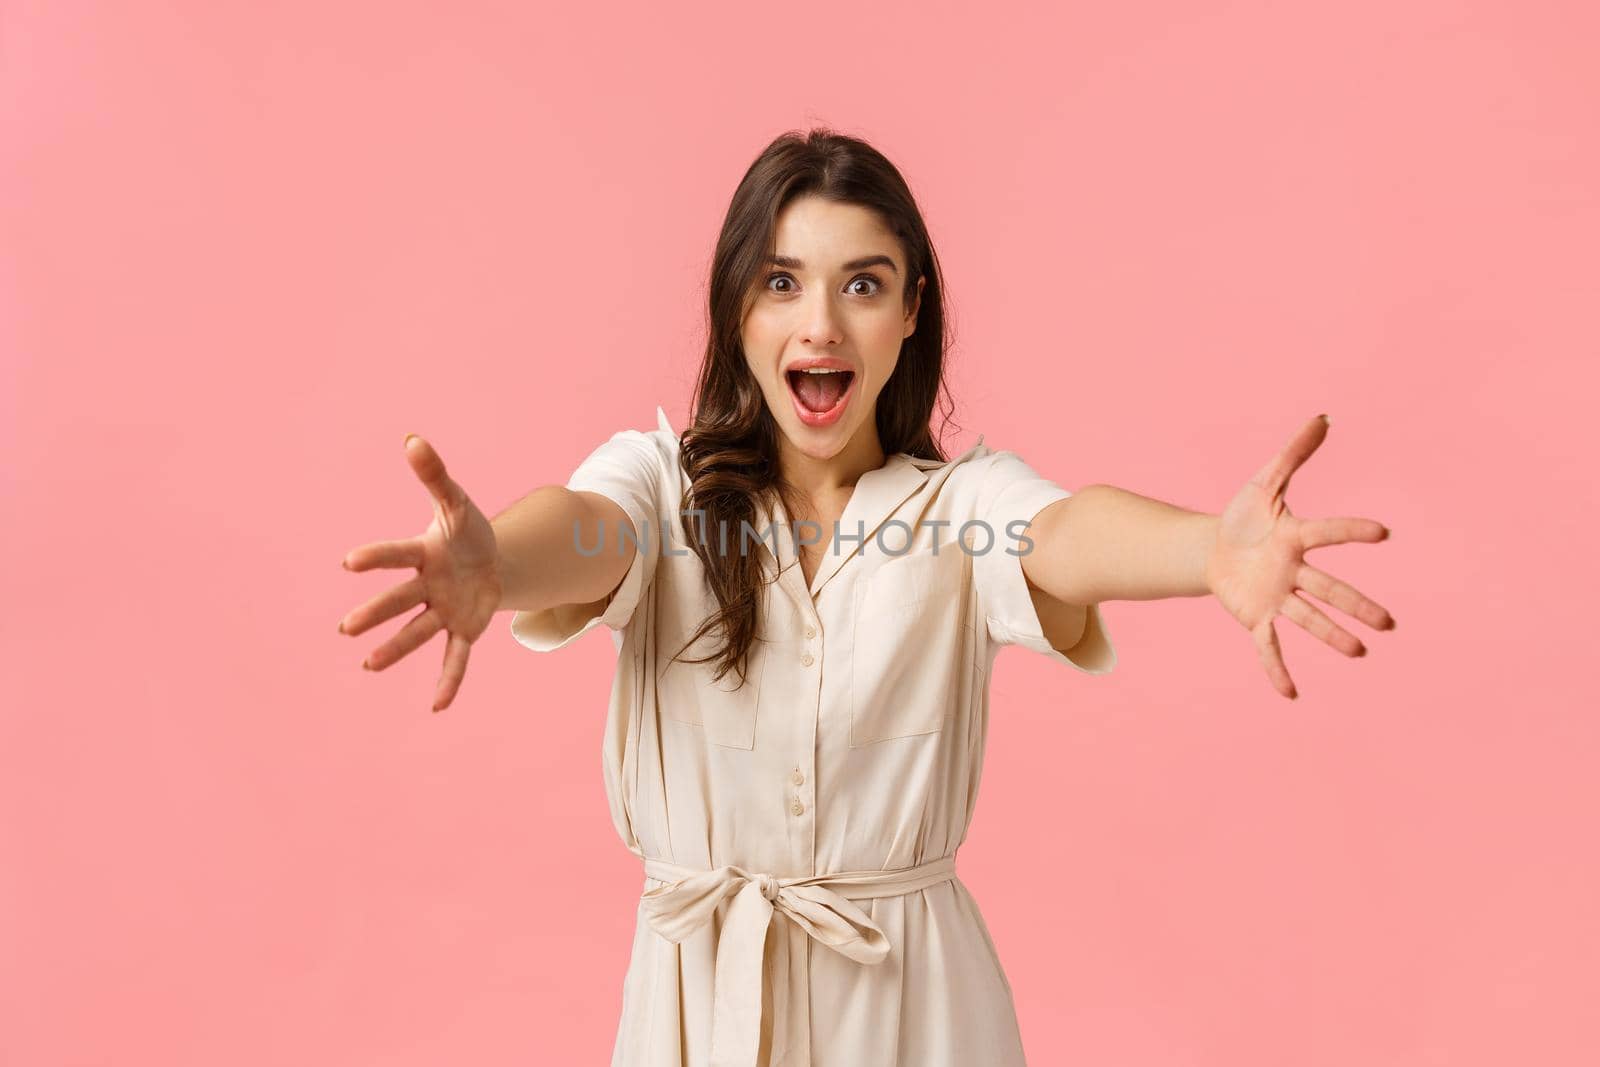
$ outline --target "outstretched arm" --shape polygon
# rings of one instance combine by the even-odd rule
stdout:
[[[540,611],[559,604],[603,604],[626,575],[632,557],[617,550],[625,535],[639,541],[631,519],[619,505],[597,493],[574,491],[558,485],[541,486],[497,515],[491,522],[498,547],[498,570],[502,591],[497,610]],[[596,544],[603,550],[585,555],[574,546]]]
[[[1047,635],[1071,644],[1081,633],[1085,605],[1116,599],[1142,600],[1211,594],[1252,635],[1264,670],[1280,693],[1292,699],[1298,694],[1284,664],[1272,622],[1281,613],[1348,657],[1366,654],[1359,640],[1313,605],[1304,594],[1311,594],[1377,630],[1394,629],[1394,619],[1384,608],[1349,585],[1305,562],[1305,551],[1328,544],[1385,541],[1390,531],[1376,520],[1344,517],[1304,520],[1291,514],[1284,498],[1290,477],[1320,445],[1329,428],[1325,415],[1311,420],[1243,486],[1220,514],[1191,512],[1111,486],[1095,484],[1042,509],[1027,532],[1035,546],[1021,561]]]
[[[1085,487],[1043,509],[1027,530],[1036,547],[1021,559],[1025,575],[1045,596],[1071,604],[1084,605],[1112,600],[1146,600],[1210,594],[1204,569],[1216,539],[1219,515],[1190,511],[1110,485],[1098,484]]]

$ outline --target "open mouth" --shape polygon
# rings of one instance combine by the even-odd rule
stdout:
[[[848,392],[855,373],[847,370],[825,370],[816,368],[807,370],[790,370],[786,375],[791,392],[801,407],[815,415],[826,415],[835,409]]]

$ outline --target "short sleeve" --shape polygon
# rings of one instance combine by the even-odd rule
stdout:
[[[1089,605],[1084,635],[1071,651],[1056,650],[1046,639],[1022,570],[1022,554],[1029,547],[1015,538],[1019,520],[1029,524],[1047,505],[1072,495],[1068,490],[1039,474],[1012,451],[995,452],[980,474],[974,516],[986,524],[994,539],[986,552],[982,547],[990,535],[981,529],[973,531],[973,577],[981,612],[985,616],[991,641],[999,645],[1018,644],[1088,674],[1106,674],[1116,666],[1116,653],[1097,604]]]
[[[619,586],[607,600],[583,604],[564,604],[536,611],[515,611],[511,620],[511,631],[517,642],[534,651],[552,651],[564,647],[602,623],[615,632],[625,628],[654,577],[657,561],[664,463],[675,461],[670,428],[647,432],[629,429],[617,432],[584,459],[565,484],[569,490],[599,493],[616,503],[630,517],[636,534],[632,561]],[[626,533],[607,527],[601,551],[618,552]]]

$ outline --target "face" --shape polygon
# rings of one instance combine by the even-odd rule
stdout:
[[[749,365],[789,449],[819,460],[831,459],[853,444],[863,455],[880,452],[874,415],[878,395],[895,368],[903,339],[913,334],[924,281],[919,277],[910,309],[901,302],[907,264],[899,241],[868,208],[806,196],[790,202],[776,220],[774,258],[757,277],[754,295],[742,326],[743,347]]]

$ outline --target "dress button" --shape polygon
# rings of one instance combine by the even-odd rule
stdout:
[[[797,786],[804,784],[805,778],[804,774],[799,769],[795,769],[792,774],[792,782]]]
[[[801,659],[802,665],[810,666],[814,661],[812,654],[807,652],[802,655]]]
[[[791,810],[794,815],[798,816],[804,813],[804,806],[799,799],[793,801]]]
[[[805,630],[805,634],[806,638],[814,638],[816,634],[816,631],[814,627],[808,625]]]

